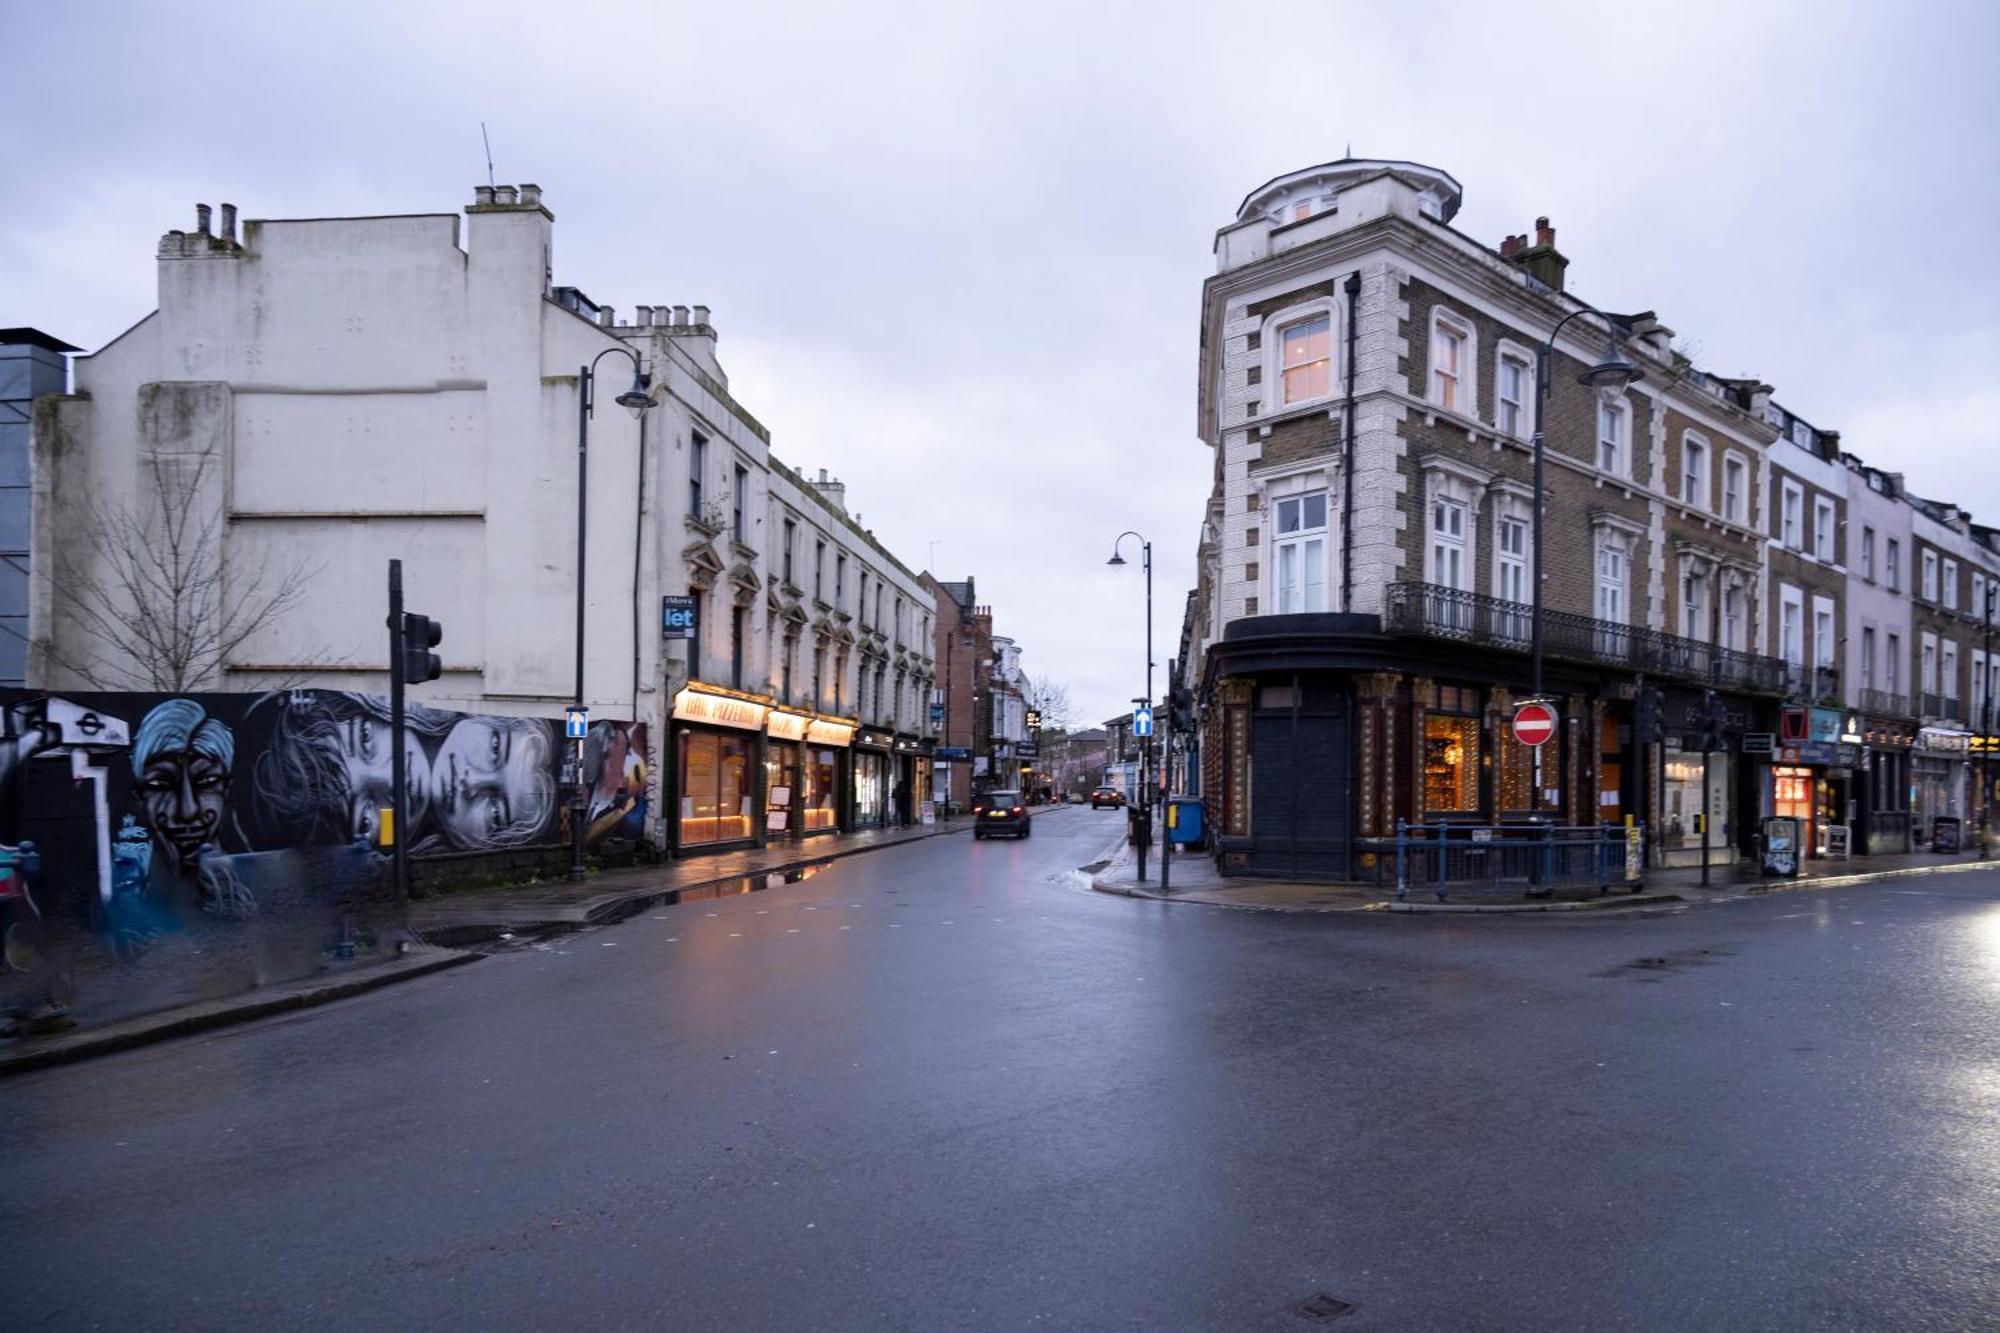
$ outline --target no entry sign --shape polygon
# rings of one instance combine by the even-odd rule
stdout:
[[[1533,747],[1539,746],[1551,738],[1556,729],[1557,721],[1555,712],[1550,706],[1537,702],[1527,702],[1518,707],[1514,715],[1512,725],[1514,736],[1520,743]]]

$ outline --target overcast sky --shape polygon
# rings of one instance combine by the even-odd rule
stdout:
[[[485,178],[479,123],[488,123],[499,182],[538,181],[556,217],[555,279],[628,312],[635,303],[712,305],[734,391],[771,429],[781,459],[843,477],[851,506],[906,563],[977,583],[1032,673],[1066,682],[1082,722],[1119,713],[1142,687],[1142,588],[1137,566],[1105,568],[1113,536],[1134,527],[1155,541],[1156,659],[1173,654],[1211,465],[1193,430],[1199,298],[1214,235],[1246,192],[1273,175],[1344,155],[1410,158],[1452,171],[1467,192],[1456,226],[1490,243],[1550,215],[1576,291],[1610,309],[1655,308],[1708,370],[1763,376],[1785,404],[1915,487],[2000,523],[1999,6],[1978,3],[1602,6],[1377,4],[948,6],[463,4],[125,5],[0,1],[0,114],[8,128],[0,194],[0,325],[31,324],[93,350],[153,308],[156,239],[203,202],[235,201],[248,217],[451,211]]]

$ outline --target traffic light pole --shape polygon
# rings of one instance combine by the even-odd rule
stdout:
[[[390,825],[394,888],[399,906],[406,905],[409,897],[407,854],[407,765],[405,741],[405,661],[402,568],[400,559],[390,559],[388,570],[389,612],[387,622],[390,634],[390,678],[392,769],[392,816]]]

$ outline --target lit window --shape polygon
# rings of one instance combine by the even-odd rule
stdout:
[[[1426,712],[1424,724],[1423,785],[1425,812],[1471,812],[1479,809],[1478,791],[1480,726],[1479,718]]]
[[[1461,385],[1465,349],[1469,339],[1469,329],[1441,316],[1434,321],[1431,354],[1431,398],[1437,405],[1448,410],[1469,411]]]
[[[1282,330],[1280,336],[1283,400],[1288,403],[1308,400],[1326,395],[1330,389],[1330,316],[1321,315],[1289,326]]]

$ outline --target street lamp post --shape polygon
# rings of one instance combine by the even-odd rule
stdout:
[[[1545,439],[1549,400],[1552,391],[1551,368],[1557,338],[1568,323],[1587,314],[1606,320],[1607,344],[1604,359],[1578,376],[1579,382],[1596,390],[1600,400],[1607,400],[1643,378],[1643,371],[1624,356],[1617,345],[1620,332],[1653,317],[1650,311],[1632,315],[1618,315],[1582,307],[1561,319],[1538,349],[1535,423],[1532,438],[1534,519],[1532,533],[1531,616],[1531,696],[1540,699],[1544,690],[1544,650],[1543,591],[1544,577]],[[1539,810],[1544,784],[1541,768],[1543,747],[1537,746],[1534,758],[1535,774],[1530,809]]]
[[[1990,815],[1990,748],[1992,744],[1993,686],[1996,673],[1993,658],[1993,619],[1996,595],[2000,595],[2000,588],[1989,578],[1983,601],[1982,647],[1984,658],[1982,668],[1985,678],[1981,683],[1981,699],[1978,812],[1980,841],[1979,859],[1989,859]]]
[[[594,414],[595,367],[606,355],[623,354],[632,360],[634,376],[631,386],[614,400],[641,422],[641,446],[643,450],[643,416],[652,403],[649,376],[643,371],[639,357],[631,348],[620,345],[604,349],[588,364],[580,368],[579,385],[577,516],[574,701],[576,709],[585,708],[585,643],[588,426]],[[583,768],[583,740],[575,742],[571,808],[571,862],[568,878],[577,883],[585,879],[586,821],[587,814]]]
[[[1114,553],[1106,563],[1115,567],[1126,564],[1119,551],[1124,538],[1129,536],[1141,541],[1146,593],[1146,679],[1145,706],[1151,709],[1153,696],[1152,597],[1151,542],[1135,531],[1126,530],[1114,542]],[[1149,727],[1142,759],[1142,808],[1145,812],[1136,842],[1138,878],[1142,883],[1146,878],[1146,851],[1153,814],[1153,732]]]

